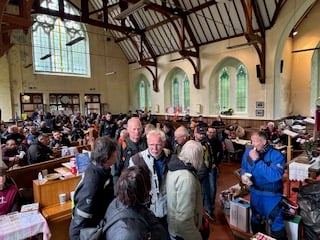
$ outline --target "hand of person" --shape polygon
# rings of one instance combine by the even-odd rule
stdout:
[[[259,158],[259,154],[257,150],[254,148],[251,150],[250,149],[249,156],[253,161],[254,161],[258,159]]]
[[[11,162],[18,162],[19,161],[19,157],[17,156],[13,156],[15,157],[10,157],[9,160]]]
[[[252,185],[252,182],[248,175],[249,174],[244,173],[246,174],[241,175],[241,182],[244,184],[249,186]]]

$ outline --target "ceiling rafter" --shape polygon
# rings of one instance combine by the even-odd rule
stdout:
[[[262,76],[260,80],[263,84],[265,80],[265,31],[273,26],[287,0],[229,0],[225,1],[209,0],[204,1],[184,0],[89,0],[58,0],[59,9],[56,11],[40,7],[41,0],[26,0],[16,1],[2,0],[0,7],[1,20],[0,35],[0,47],[3,51],[5,45],[7,50],[10,46],[10,33],[12,29],[19,28],[27,31],[32,23],[31,13],[40,13],[88,24],[107,29],[118,44],[127,58],[129,63],[140,61],[154,75],[154,66],[158,57],[167,54],[177,52],[192,64],[196,72],[200,69],[199,52],[200,46],[236,37],[243,36],[254,46],[259,58]],[[125,17],[119,21],[114,19],[118,14],[128,8],[132,7],[141,1],[138,8],[128,12],[130,17]],[[19,15],[13,17],[4,9],[6,4],[15,4],[19,9]],[[64,12],[64,1],[79,11],[81,16],[77,16]],[[141,41],[138,50],[138,56],[133,41]],[[195,81],[195,87],[200,86],[199,82]],[[5,40],[8,44],[2,44]],[[307,15],[303,14],[302,19]],[[301,23],[300,18],[297,24]],[[157,82],[156,77],[153,82]],[[24,20],[19,22],[20,18]]]
[[[256,16],[261,15],[259,10],[258,7],[254,7],[254,0],[241,0],[241,3],[243,7],[245,13],[246,19],[247,28],[245,33],[244,34],[244,35],[248,42],[254,42],[253,45],[258,55],[260,63],[259,70],[260,68],[260,73],[259,80],[261,84],[265,84],[265,58],[266,52],[265,54],[266,49],[265,44],[265,35],[263,25],[261,30],[260,27],[262,19],[259,20],[259,17],[257,17],[258,21],[259,31],[260,32],[262,36],[260,36],[253,32],[252,19],[253,9],[255,9],[256,13],[255,11]]]
[[[34,7],[33,13],[45,14],[58,17],[62,17],[62,18],[66,19],[80,22],[85,23],[99,27],[105,28],[108,30],[112,30],[124,33],[129,33],[133,32],[137,34],[139,34],[139,30],[124,26],[120,26],[111,24],[107,24],[101,21],[95,20],[96,19],[87,18],[80,16],[64,13],[64,15],[60,16],[60,12],[46,8],[44,8],[37,4],[35,4]]]
[[[156,92],[160,91],[159,90],[158,83],[157,68],[157,59],[153,49],[147,39],[143,30],[138,28],[140,27],[139,26],[135,19],[131,16],[129,16],[130,20],[133,24],[136,29],[139,29],[140,33],[141,31],[140,42],[140,50],[139,48],[135,41],[131,38],[131,40],[136,44],[134,44],[136,47],[139,54],[139,59],[138,61],[141,66],[147,67],[148,71],[152,71],[153,81],[153,90]],[[153,60],[152,62],[150,61],[146,61],[144,57],[143,56],[143,45],[145,45],[147,49]],[[155,72],[157,73],[155,73],[147,66],[151,66],[155,67]]]
[[[5,1],[0,1],[0,53],[0,57],[4,55],[13,45],[10,41],[11,30],[16,29],[22,29],[26,35],[28,30],[33,23],[33,20],[30,13],[33,4],[33,0],[19,1],[18,9],[19,9],[18,14],[7,13],[6,10],[7,4],[10,2],[7,0]]]

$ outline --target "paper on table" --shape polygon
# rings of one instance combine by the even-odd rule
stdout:
[[[287,129],[283,130],[283,133],[294,138],[295,136],[296,138],[299,134],[295,132],[291,131]]]

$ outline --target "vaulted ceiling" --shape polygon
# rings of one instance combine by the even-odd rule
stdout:
[[[199,50],[201,46],[211,43],[240,36],[244,36],[246,40],[243,45],[253,45],[259,57],[262,72],[260,77],[264,78],[265,52],[265,31],[273,26],[282,8],[287,0],[88,0],[64,0],[80,11],[80,16],[72,15],[65,12],[63,1],[59,1],[59,10],[55,11],[40,6],[42,0],[0,0],[0,7],[0,57],[4,54],[6,50],[10,48],[10,30],[16,28],[27,30],[32,24],[31,14],[41,13],[60,17],[60,18],[73,20],[103,28],[109,31],[114,40],[120,47],[127,58],[129,63],[138,62],[142,67],[146,67],[152,74],[157,75],[149,69],[157,66],[157,58],[168,53],[178,52],[182,58],[189,59],[195,70],[195,86],[197,87],[199,76]],[[7,4],[15,4],[19,6],[19,13],[13,14],[6,11]],[[154,85],[155,91],[158,87]]]

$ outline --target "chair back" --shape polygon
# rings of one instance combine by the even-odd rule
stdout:
[[[226,150],[231,153],[235,153],[235,148],[232,141],[229,139],[225,139],[224,142],[225,142]]]

